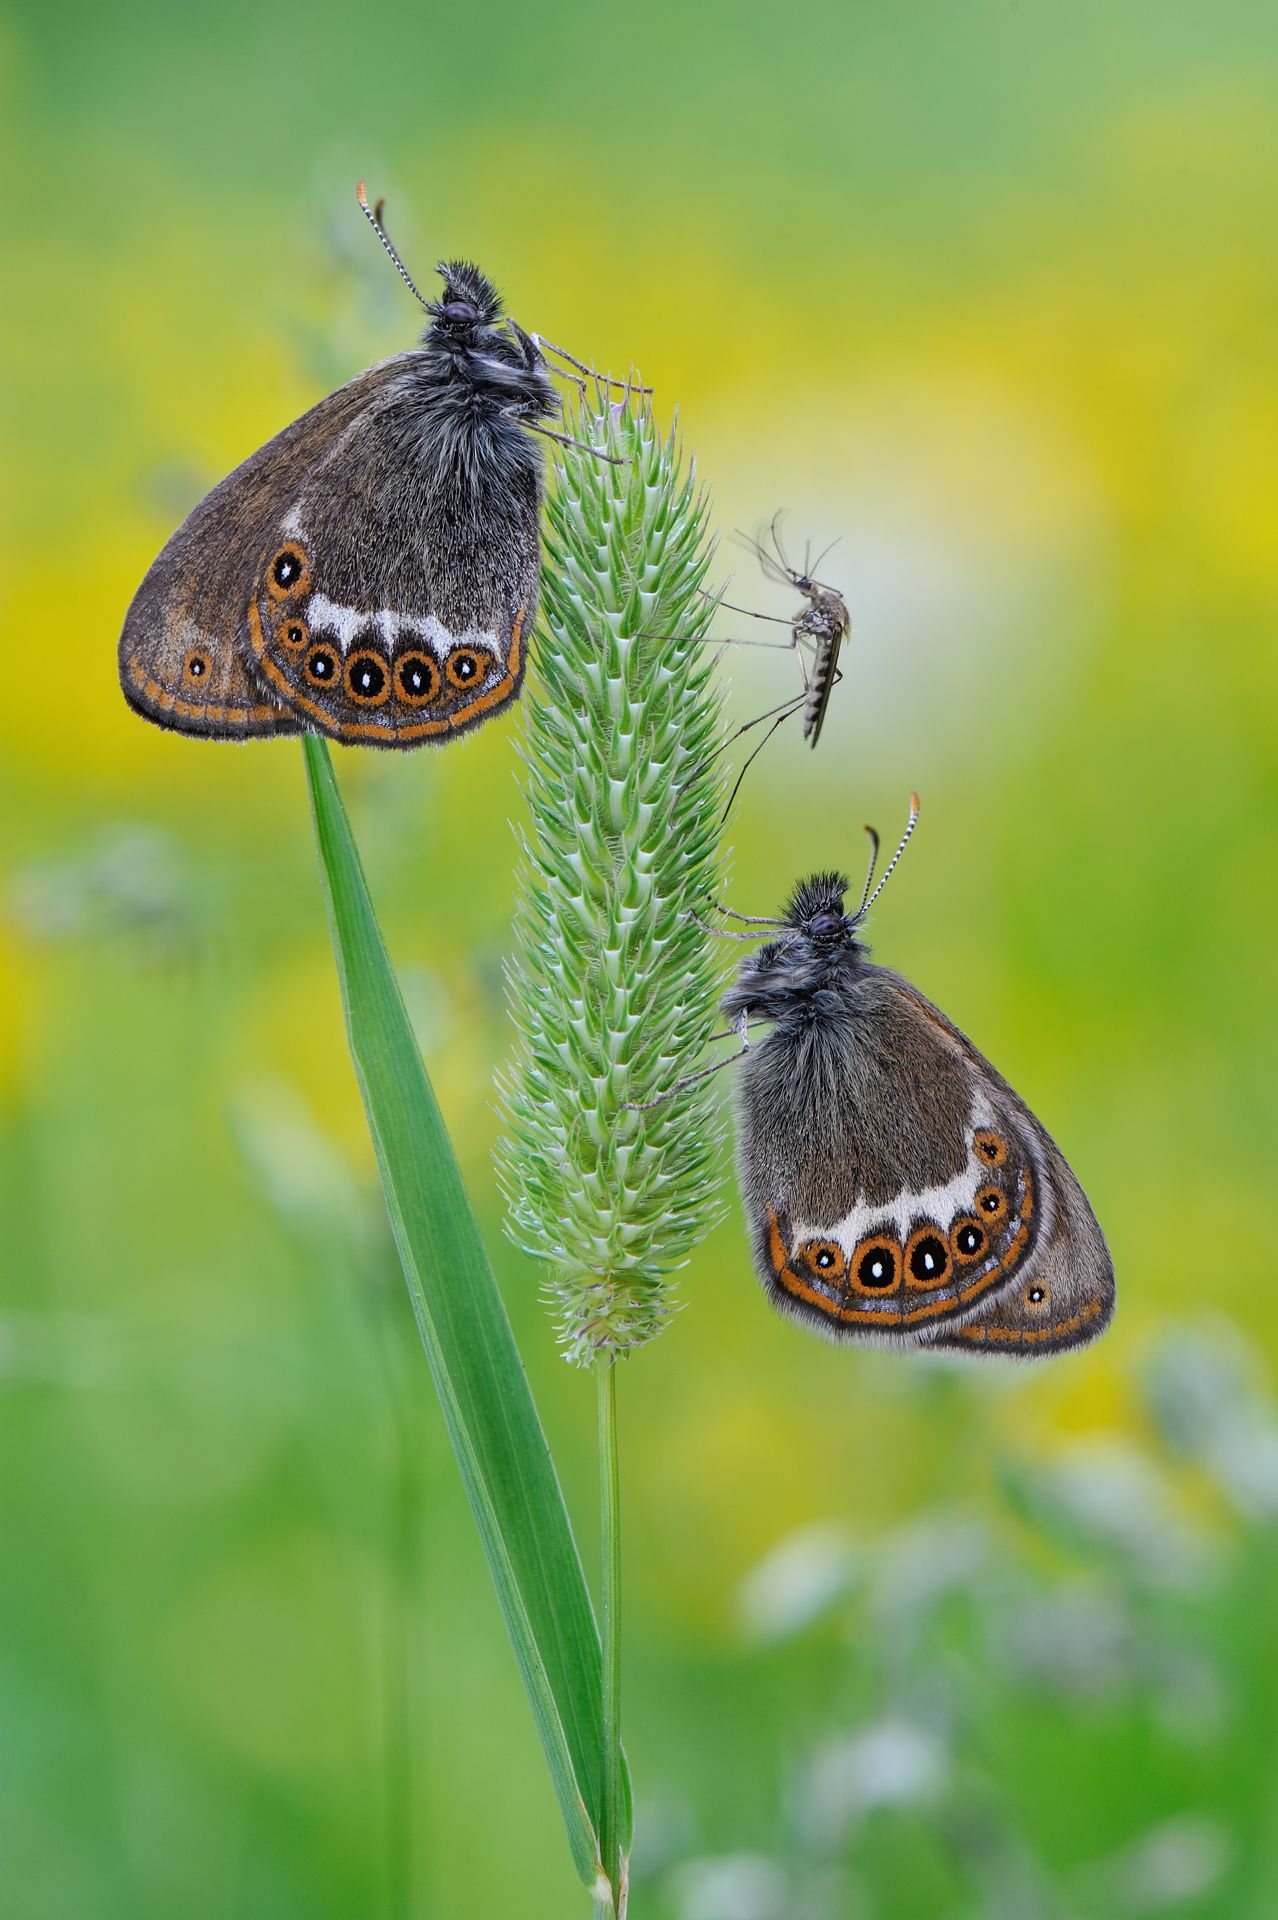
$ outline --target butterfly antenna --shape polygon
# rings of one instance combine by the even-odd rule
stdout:
[[[896,850],[869,899],[864,901],[857,918],[868,912],[888,881],[913,833],[919,816],[920,806],[918,794],[912,792],[910,800],[910,810],[908,823]]]
[[[370,207],[367,196],[365,182],[361,180],[357,186],[357,202],[403,281],[413,295],[428,312],[433,312],[432,305],[421,293],[401,260],[382,223],[384,200],[380,198],[374,207]]]
[[[873,826],[866,824],[864,830],[870,838],[871,849],[864,887],[860,902],[854,918],[858,920],[865,911],[880,851],[880,836]]]

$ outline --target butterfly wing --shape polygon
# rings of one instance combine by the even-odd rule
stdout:
[[[1111,1323],[1115,1303],[1115,1278],[1108,1246],[1088,1199],[1063,1154],[1032,1111],[971,1042],[907,982],[893,975],[899,991],[928,1016],[970,1062],[982,1101],[990,1111],[992,1139],[1007,1141],[1018,1188],[1030,1196],[1031,1215],[1015,1260],[1005,1260],[1003,1283],[960,1323],[944,1323],[925,1334],[929,1344],[956,1351],[1007,1354],[1020,1358],[1046,1357],[1092,1341]],[[951,1228],[952,1243],[963,1234]]]
[[[344,436],[394,378],[397,362],[390,361],[359,376],[282,431],[206,496],[171,537],[147,573],[129,609],[118,649],[122,690],[134,710],[161,726],[204,737],[233,738],[300,732],[305,724],[256,673],[248,643],[247,612],[250,590],[267,549],[298,493],[303,477]]]
[[[519,693],[539,591],[542,450],[513,420],[489,420],[481,429],[440,412],[450,402],[424,386],[415,355],[405,355],[399,375],[384,384],[336,443],[322,450],[298,484],[244,582],[250,655],[265,688],[313,729],[350,743],[402,749],[450,738],[490,717]]]
[[[1046,1357],[1089,1342],[1105,1330],[1114,1314],[1115,1284],[1111,1256],[1091,1206],[1061,1152],[1011,1090],[1006,1106],[1009,1132],[1018,1137],[1033,1169],[1041,1216],[1040,1230],[1006,1285],[961,1324],[939,1327],[928,1343],[949,1350],[1029,1358]]]
[[[1049,1338],[1029,1341],[991,1330],[1012,1323],[1013,1303],[1045,1284],[1059,1303],[1057,1344],[1074,1344],[1100,1331],[1112,1312],[1113,1278],[1100,1229],[1063,1158],[1025,1106],[972,1044],[907,982],[883,968],[867,967],[860,986],[855,1027],[834,1041],[822,1022],[795,1033],[774,1032],[746,1064],[742,1086],[741,1177],[752,1219],[756,1267],[767,1291],[781,1309],[832,1337],[1037,1353],[1055,1350]],[[984,1322],[984,1338],[966,1338],[966,1328]]]

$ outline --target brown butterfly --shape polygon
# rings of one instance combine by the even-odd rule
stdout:
[[[721,1006],[740,1031],[739,1175],[758,1275],[774,1305],[830,1337],[1034,1358],[1094,1340],[1112,1318],[1115,1294],[1112,1261],[1092,1209],[1064,1157],[1025,1103],[963,1034],[905,978],[872,962],[857,931],[911,836],[919,807],[915,796],[906,833],[873,895],[874,856],[859,907],[845,912],[846,877],[819,873],[798,886],[781,919],[760,922],[768,944],[745,962]],[[746,1039],[750,1021],[767,1022],[772,1030],[757,1048]]]
[[[359,203],[405,281],[432,318],[418,347],[368,369],[278,434],[211,492],[177,529],[149,570],[127,614],[118,650],[121,686],[132,708],[160,726],[216,739],[315,731],[349,743],[397,749],[445,741],[497,712],[519,694],[538,600],[543,449],[527,430],[563,439],[541,423],[560,408],[542,346],[502,313],[501,296],[478,268],[460,260],[440,265],[443,299],[426,302],[403,267],[360,183]]]

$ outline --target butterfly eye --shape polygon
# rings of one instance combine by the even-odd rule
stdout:
[[[447,301],[440,310],[442,316],[451,326],[473,326],[479,319],[478,310],[466,301]]]
[[[837,937],[843,932],[845,924],[843,914],[832,911],[826,911],[816,914],[809,923],[808,931],[814,938],[823,939]]]

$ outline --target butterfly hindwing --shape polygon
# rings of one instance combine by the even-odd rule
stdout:
[[[1085,1198],[1058,1151],[1025,1106],[971,1043],[906,981],[885,969],[867,966],[857,980],[853,1037],[834,1041],[820,1024],[800,1035],[773,1034],[746,1064],[742,1100],[741,1180],[752,1215],[756,1265],[767,1291],[783,1310],[833,1337],[1038,1354],[1101,1332],[1112,1308],[1113,1282],[1104,1242]]]
[[[1045,1357],[1094,1340],[1108,1325],[1114,1310],[1115,1288],[1112,1263],[1101,1229],[1083,1192],[1062,1154],[1033,1117],[1027,1115],[1032,1134],[1030,1151],[1035,1165],[1041,1229],[1008,1284],[961,1324],[940,1327],[929,1343],[950,1350],[1026,1358]]]
[[[256,671],[248,644],[247,607],[250,586],[260,566],[262,554],[298,492],[301,476],[330,444],[341,439],[395,374],[393,360],[362,374],[284,429],[208,494],[169,539],[142,582],[126,616],[119,646],[120,683],[129,703],[146,718],[177,731],[219,739],[301,732],[305,724]]]

